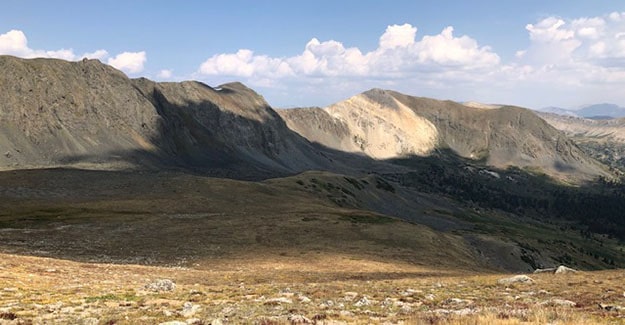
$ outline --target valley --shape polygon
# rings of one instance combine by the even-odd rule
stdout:
[[[352,323],[514,324],[522,322],[575,324],[620,321],[624,314],[622,270],[625,265],[625,190],[617,168],[581,146],[579,139],[560,131],[557,125],[521,107],[470,105],[406,95],[390,90],[372,89],[325,108],[274,109],[257,93],[239,82],[213,87],[195,81],[157,83],[144,78],[132,79],[98,60],[69,61],[0,56],[0,87],[0,150],[0,315],[0,324],[74,323],[79,324],[155,324],[178,321],[193,324],[245,323],[272,324],[297,323],[337,324]],[[532,274],[535,270],[564,265],[580,271],[572,274]],[[533,283],[501,283],[497,280],[521,273],[531,275]]]

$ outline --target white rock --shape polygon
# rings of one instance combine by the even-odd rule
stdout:
[[[323,302],[318,306],[323,309],[327,309],[333,307],[335,305],[334,301],[330,300],[328,300]]]
[[[572,273],[576,273],[579,271],[565,266],[563,265],[559,265],[561,266],[558,266],[554,273],[555,274],[563,274]]]
[[[354,306],[359,307],[367,306],[371,305],[371,301],[365,296],[362,297],[362,298],[357,301],[354,305]]]
[[[301,294],[298,298],[298,299],[301,303],[306,304],[311,302],[311,299],[306,296],[302,295]]]
[[[290,299],[285,297],[280,297],[276,298],[267,299],[264,304],[291,304],[294,302]]]
[[[505,285],[516,283],[522,283],[529,284],[534,283],[533,279],[526,275],[517,275],[512,277],[508,278],[499,279],[498,282],[500,284],[507,284]]]
[[[308,324],[312,323],[311,320],[306,317],[302,315],[289,315],[288,320],[291,324]]]
[[[172,280],[166,279],[159,279],[144,286],[145,289],[149,291],[159,292],[164,291],[171,291],[175,290],[176,286],[174,282]]]
[[[559,306],[568,307],[575,307],[577,304],[575,302],[568,300],[554,298],[549,300],[548,300],[541,303],[541,305]]]
[[[191,302],[186,302],[183,304],[183,308],[181,314],[184,317],[190,317],[197,313],[201,308],[201,306],[192,304]]]

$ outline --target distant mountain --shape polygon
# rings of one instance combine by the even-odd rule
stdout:
[[[596,104],[590,105],[577,109],[568,109],[552,106],[539,109],[536,111],[561,115],[566,116],[579,117],[593,119],[608,119],[625,117],[625,108],[614,104],[604,103],[602,104]]]
[[[621,107],[617,105],[613,104],[604,103],[602,104],[597,104],[591,105],[584,107],[577,112],[581,117],[591,118],[604,119],[607,117],[616,118],[625,117],[625,107]]]
[[[449,150],[462,157],[484,162],[489,165],[499,167],[513,166],[538,168],[551,175],[563,177],[586,177],[604,174],[603,166],[587,156],[565,136],[529,110],[511,106],[492,108],[471,107],[455,102],[408,96],[391,90],[373,89],[323,109],[319,108],[280,110],[279,114],[285,119],[289,127],[309,140],[337,150],[363,154],[376,159],[399,158],[413,156],[427,156],[435,152]]]
[[[540,112],[549,113],[561,115],[566,116],[578,117],[579,116],[577,112],[573,110],[566,109],[558,107],[551,106],[549,107],[542,108],[537,110]]]

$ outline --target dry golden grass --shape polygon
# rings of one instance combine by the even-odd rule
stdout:
[[[599,309],[600,303],[618,306],[625,305],[625,272],[618,270],[559,275],[546,274],[534,275],[535,284],[499,285],[496,280],[509,275],[495,274],[478,274],[460,271],[429,269],[404,263],[391,263],[370,259],[355,259],[345,255],[323,255],[312,258],[269,256],[236,260],[206,260],[215,267],[187,268],[82,263],[56,259],[0,254],[0,324],[56,323],[97,324],[156,324],[167,321],[191,319],[199,324],[208,324],[217,319],[234,323],[289,324],[289,317],[299,315],[318,324],[368,324],[372,323],[415,324],[581,324],[622,323],[625,311]],[[170,292],[151,292],[144,289],[145,285],[157,279],[171,279],[177,284],[176,289]],[[576,303],[574,308],[547,303],[554,299],[570,300]],[[200,306],[193,314],[184,314],[185,303]]]

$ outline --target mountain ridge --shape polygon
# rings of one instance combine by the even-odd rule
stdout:
[[[34,168],[73,165],[108,168],[169,165],[173,167],[224,170],[244,164],[240,169],[230,171],[239,174],[245,169],[260,169],[249,173],[257,174],[269,169],[270,174],[291,173],[327,164],[327,159],[320,155],[303,139],[291,133],[282,120],[260,95],[240,83],[224,84],[215,89],[199,82],[157,83],[144,78],[130,79],[119,71],[96,60],[85,60],[78,62],[43,59],[26,60],[0,55],[0,67],[4,72],[0,78],[0,87],[10,90],[0,93],[0,124],[0,143],[4,149],[0,164],[4,168]]]
[[[583,174],[587,178],[607,174],[603,166],[585,155],[576,145],[530,110],[512,106],[490,107],[472,107],[453,102],[406,95],[390,90],[373,89],[322,109],[317,108],[300,111],[296,109],[279,110],[289,127],[311,141],[339,150],[363,154],[376,158],[400,158],[408,155],[425,156],[435,151],[448,148],[460,156],[501,168],[510,166],[540,168],[550,175],[565,176],[570,173]],[[401,118],[394,121],[380,119],[381,111],[387,116],[403,112]],[[326,134],[315,131],[335,128],[335,135],[330,137]],[[410,143],[414,146],[403,147],[390,145],[394,143]],[[388,149],[380,154],[379,148]]]
[[[541,108],[535,111],[545,113],[551,113],[561,115],[594,119],[604,119],[621,118],[625,117],[625,108],[615,104],[607,103],[596,104],[586,105],[576,109],[569,109],[553,106]]]
[[[143,78],[131,79],[119,71],[96,60],[73,62],[45,59],[22,59],[0,55],[0,67],[4,72],[0,78],[0,86],[8,91],[0,93],[0,152],[0,169],[40,168],[64,166],[95,168],[181,168],[217,176],[255,179],[291,175],[307,170],[326,170],[347,173],[359,173],[386,168],[401,168],[385,164],[397,158],[424,157],[448,148],[457,155],[500,168],[511,166],[537,168],[557,178],[586,179],[609,175],[601,164],[588,157],[564,136],[528,110],[509,106],[483,108],[467,106],[454,102],[405,95],[394,91],[375,88],[322,109],[275,110],[257,93],[239,82],[229,83],[213,88],[197,81],[159,83]]]

